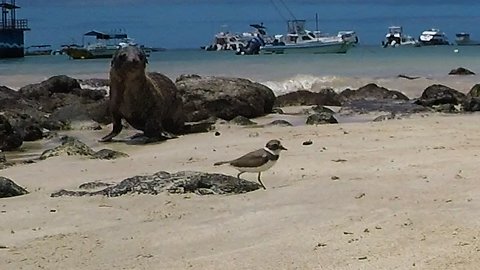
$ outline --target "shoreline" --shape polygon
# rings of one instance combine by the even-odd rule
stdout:
[[[276,96],[302,90],[317,92],[324,88],[331,88],[338,93],[346,89],[357,89],[370,83],[374,83],[380,86],[388,89],[400,91],[411,99],[419,97],[423,91],[429,86],[435,84],[441,84],[452,88],[461,92],[466,93],[476,84],[480,81],[480,75],[459,76],[457,75],[448,75],[433,77],[424,77],[420,76],[414,79],[407,79],[399,76],[417,76],[414,74],[400,74],[388,77],[370,77],[348,76],[326,76],[320,77],[309,75],[302,75],[300,74],[293,77],[276,81],[247,79],[264,85],[272,89]],[[16,77],[10,78],[10,76],[0,76],[0,80],[3,85],[15,90],[30,84],[39,83],[49,78],[48,77],[38,76],[27,77],[23,75],[19,75],[20,80]],[[79,80],[100,79],[108,79],[108,73],[103,74],[73,75],[66,75]],[[170,77],[174,82],[178,77]],[[218,76],[216,75],[201,75],[204,76]],[[100,87],[99,89],[105,89]]]

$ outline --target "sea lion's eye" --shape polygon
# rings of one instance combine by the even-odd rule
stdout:
[[[124,61],[127,59],[127,55],[125,54],[120,54],[119,56],[119,60]]]

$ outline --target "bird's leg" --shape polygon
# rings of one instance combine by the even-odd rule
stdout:
[[[258,175],[258,180],[261,185],[263,188],[263,189],[267,189],[266,188],[262,182],[260,178],[261,174],[261,172],[259,172]]]
[[[239,172],[237,176],[238,179],[240,179],[241,174],[245,173],[243,172]]]

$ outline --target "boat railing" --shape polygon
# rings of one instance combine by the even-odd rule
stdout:
[[[29,30],[28,25],[28,20],[26,19],[20,19],[18,20],[5,20],[0,23],[0,29],[5,30],[15,29],[22,30]]]

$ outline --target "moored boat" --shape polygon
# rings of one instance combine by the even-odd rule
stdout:
[[[28,56],[48,55],[52,55],[53,50],[52,49],[51,45],[34,45],[27,47],[25,50],[25,55]]]
[[[428,30],[423,31],[419,37],[419,41],[422,46],[435,45],[449,45],[449,42],[447,37],[446,34],[438,29],[433,28]]]
[[[69,46],[63,49],[66,54],[73,59],[84,59],[107,58],[111,58],[118,49],[123,46],[136,45],[136,44],[132,39],[128,38],[127,34],[121,32],[119,33],[106,33],[93,30],[88,32],[84,34],[84,38],[87,37],[95,37],[95,42],[80,47],[76,46]]]
[[[267,54],[303,53],[311,53],[315,54],[330,53],[345,53],[353,46],[354,42],[350,41],[351,36],[346,36],[339,34],[332,36],[327,36],[323,35],[318,31],[312,31],[305,29],[305,20],[289,20],[287,23],[288,31],[286,35],[275,35],[275,39],[261,48],[261,52]]]
[[[255,29],[252,32],[234,33],[227,31],[221,31],[215,34],[214,38],[211,44],[207,46],[203,46],[200,48],[209,51],[220,51],[229,50],[238,51],[247,46],[251,40],[259,35],[264,36],[266,35],[266,28],[261,24],[251,24],[249,25]]]
[[[383,47],[389,47],[408,46],[419,46],[419,42],[412,37],[412,36],[404,34],[403,31],[403,27],[399,26],[391,26],[388,28],[388,32],[385,36],[385,40],[382,43]]]
[[[480,41],[476,40],[472,40],[469,33],[461,32],[459,33],[457,33],[456,36],[455,43],[459,46],[475,46],[480,45]]]

